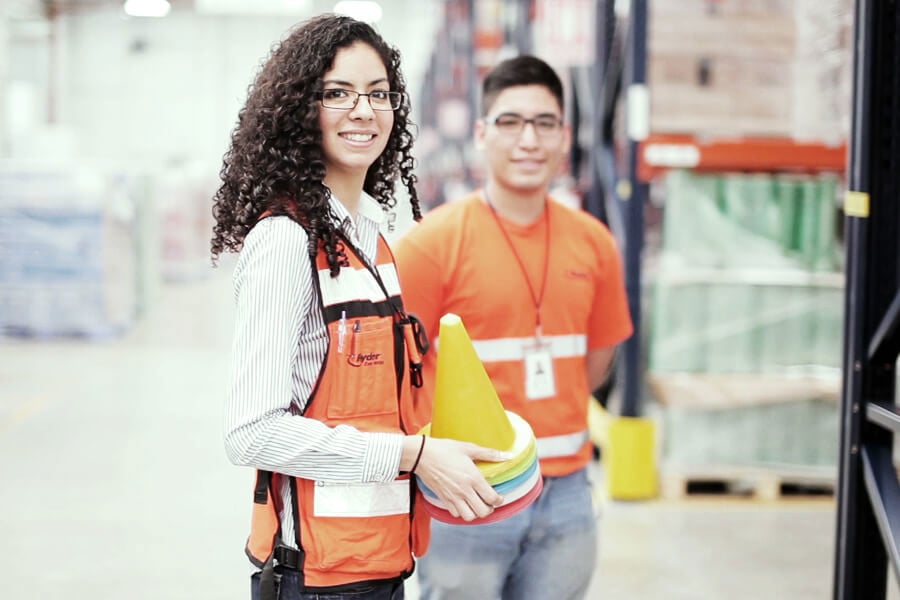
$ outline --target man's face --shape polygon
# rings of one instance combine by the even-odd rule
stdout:
[[[507,88],[499,94],[483,119],[476,123],[475,136],[476,146],[484,151],[490,177],[500,186],[524,193],[544,190],[558,172],[560,163],[565,156],[570,144],[571,134],[569,127],[562,123],[562,111],[554,95],[543,85],[527,85]]]

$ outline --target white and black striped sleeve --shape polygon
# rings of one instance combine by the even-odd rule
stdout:
[[[234,280],[236,307],[231,366],[225,405],[225,444],[227,455],[233,463],[310,479],[352,482],[391,481],[398,472],[403,435],[361,432],[350,426],[329,427],[320,421],[298,415],[315,381],[327,349],[327,337],[313,288],[312,265],[307,252],[307,237],[302,227],[287,218],[275,217],[262,220],[247,235],[235,269]]]

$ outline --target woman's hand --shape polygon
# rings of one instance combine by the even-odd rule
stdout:
[[[503,501],[503,497],[494,490],[474,463],[475,460],[497,462],[508,460],[512,458],[508,453],[466,442],[448,439],[426,437],[415,473],[446,505],[453,516],[468,521],[488,516]],[[415,456],[422,441],[421,436],[409,436],[404,445],[404,455],[408,443],[413,447]]]

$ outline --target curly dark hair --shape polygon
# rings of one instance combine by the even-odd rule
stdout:
[[[389,44],[369,25],[346,16],[322,14],[300,24],[274,48],[250,88],[246,102],[241,110],[220,172],[221,184],[214,196],[213,214],[215,221],[211,243],[213,264],[222,252],[239,252],[245,237],[263,213],[287,216],[303,226],[309,237],[308,253],[314,257],[320,247],[324,248],[333,278],[347,261],[328,200],[328,191],[324,183],[325,165],[319,121],[321,79],[331,67],[338,51],[357,42],[366,43],[378,53],[386,68],[390,89],[405,94],[406,84],[400,69],[399,51]],[[421,217],[413,170],[415,163],[411,153],[415,126],[409,119],[409,104],[405,101],[394,113],[394,122],[386,148],[368,170],[363,189],[387,209],[395,206],[394,186],[398,176],[407,188],[414,218],[418,221]]]

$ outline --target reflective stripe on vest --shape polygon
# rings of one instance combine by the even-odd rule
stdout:
[[[519,361],[524,359],[524,348],[535,345],[538,339],[534,337],[524,337],[522,338],[503,338],[484,340],[473,340],[473,344],[480,359],[484,362]],[[567,358],[585,356],[587,352],[587,337],[581,333],[571,335],[560,335],[542,336],[541,342],[550,344],[550,351],[553,358]]]
[[[562,457],[576,454],[589,439],[589,432],[586,430],[570,434],[536,438],[536,443],[538,456],[542,459]]]
[[[365,267],[353,268],[343,267],[340,274],[340,284],[330,274],[330,269],[318,269],[319,286],[322,291],[323,301],[326,306],[343,303],[357,301],[381,302],[385,300],[385,295],[378,284]],[[400,287],[396,267],[392,264],[382,264],[377,266],[377,270],[390,296],[396,296],[400,294]]]
[[[315,485],[314,502],[314,515],[320,517],[352,517],[359,518],[376,517],[401,514],[408,515],[410,508],[410,499],[409,480],[396,480],[388,483],[338,483],[317,481]]]

